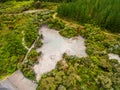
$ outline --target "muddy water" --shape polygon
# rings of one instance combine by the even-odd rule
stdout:
[[[40,64],[36,64],[34,67],[34,70],[36,74],[36,79],[39,80],[42,74],[46,73],[50,71],[55,68],[56,65],[58,61],[62,59],[63,52],[64,54],[65,52],[69,55],[75,55],[79,57],[86,57],[87,55],[85,51],[86,48],[84,43],[84,39],[80,36],[69,39],[62,37],[59,33],[59,32],[48,28],[47,26],[44,26],[40,28],[39,33],[43,35],[43,41],[42,39],[43,45],[42,47],[37,49],[37,52],[42,52],[42,54],[40,58],[38,59],[39,63]]]

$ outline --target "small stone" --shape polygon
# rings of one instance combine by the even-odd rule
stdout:
[[[58,88],[58,90],[66,90],[66,88],[62,85],[61,84]]]

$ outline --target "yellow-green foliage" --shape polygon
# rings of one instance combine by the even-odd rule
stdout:
[[[102,32],[101,29],[98,27],[96,27],[92,25],[88,24],[85,25],[85,30],[81,30],[81,35],[87,40],[85,40],[87,48],[88,48],[87,51],[88,54],[90,55],[94,55],[99,53],[100,54],[104,53],[103,54],[106,52],[113,53],[120,55],[120,39],[119,35],[115,34],[113,34],[109,32],[106,31],[105,33],[104,29]]]
[[[68,2],[77,1],[75,0],[33,0],[35,1],[48,2],[58,2],[56,3],[64,2]]]
[[[31,6],[33,2],[34,1],[24,1],[20,2],[12,1],[8,1],[10,2],[0,3],[0,14],[2,14],[7,13],[5,14],[10,13],[20,13],[20,12],[28,10]]]
[[[25,41],[28,46],[28,42],[30,47],[31,43],[32,44],[35,39],[37,35],[37,31],[36,27],[33,23],[33,20],[32,19],[34,15],[4,15],[4,14],[0,16],[0,22],[3,22],[1,23],[0,24],[0,39],[1,37],[0,42],[0,69],[1,73],[0,71],[1,76],[3,76],[13,72],[17,69],[17,65],[22,62],[23,59],[27,51],[24,46],[23,47],[22,40],[23,36],[22,31],[26,32],[27,30],[27,34],[26,33],[25,36]],[[26,34],[27,36],[28,37],[32,39],[28,41],[26,37]],[[31,23],[31,26],[28,24]],[[32,33],[32,37],[31,35]]]
[[[77,29],[78,31],[77,27],[75,28],[67,26],[66,26],[64,22],[61,21],[63,20],[57,19],[51,19],[50,21],[49,19],[48,25],[49,27],[59,31],[60,34],[65,37],[70,38],[78,35],[81,33],[78,33]]]
[[[0,3],[0,12],[3,14],[0,14],[0,52],[0,78],[1,78],[6,75],[13,73],[15,70],[20,69],[26,77],[31,78],[29,79],[35,80],[35,74],[32,68],[32,67],[36,61],[39,54],[33,49],[28,55],[27,60],[25,60],[25,63],[22,63],[23,60],[27,52],[27,50],[22,43],[23,43],[22,39],[24,38],[24,42],[27,47],[29,48],[37,38],[38,36],[38,27],[43,24],[46,23],[49,18],[51,18],[51,14],[54,12],[50,10],[46,10],[35,13],[25,13],[22,11],[29,9],[30,7],[35,8],[31,6],[33,4],[32,1],[24,1],[22,2],[10,2]],[[35,46],[36,49],[42,45],[41,38],[43,37],[41,37],[36,41]]]
[[[84,30],[81,30],[81,34],[85,39],[85,43],[87,47],[87,49],[88,57],[83,58],[79,58],[74,56],[69,56],[65,54],[63,55],[63,59],[59,62],[58,63],[56,68],[50,72],[44,75],[43,76],[39,83],[37,90],[43,90],[41,89],[48,90],[89,90],[108,90],[112,89],[119,90],[120,88],[120,74],[119,69],[120,71],[120,65],[117,60],[109,60],[108,58],[109,48],[115,44],[117,43],[118,45],[120,42],[120,38],[118,35],[107,32],[102,31],[99,27],[96,27],[92,25],[88,24],[86,24]],[[120,55],[119,50],[120,45],[118,48],[118,50],[114,51],[114,48],[112,52],[112,53],[116,53]],[[63,63],[63,61],[65,62],[66,60],[66,63]]]
[[[65,68],[63,63],[62,62],[64,61],[60,61],[57,65],[56,69],[55,69],[48,73],[43,76],[39,83],[37,90],[43,90],[41,89],[48,90],[54,90],[60,88],[60,87],[65,89],[66,90],[79,90],[83,89],[88,90],[108,89],[120,89],[119,85],[120,83],[119,71],[114,71],[116,72],[111,71],[107,71],[99,66],[99,64],[94,63],[93,58],[88,57],[84,58],[78,58],[74,56],[64,56],[64,60],[65,60],[68,66],[68,67]],[[105,65],[106,63],[107,68],[112,68],[117,69],[119,68],[120,70],[120,64],[116,64],[117,66],[118,67],[114,67],[114,65],[111,65],[111,62],[107,61],[106,62],[107,58],[104,63]],[[102,62],[98,60],[98,63],[100,63]],[[114,77],[114,81],[113,79]],[[116,81],[117,80],[119,81]]]
[[[57,19],[52,19],[47,23],[49,23],[49,27],[52,28],[56,29],[56,30],[60,31],[60,30],[65,28],[65,25],[61,20]]]
[[[76,28],[66,27],[64,29],[60,30],[60,32],[59,33],[63,36],[69,38],[79,35],[79,33],[78,33]]]

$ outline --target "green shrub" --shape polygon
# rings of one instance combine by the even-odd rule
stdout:
[[[56,68],[54,69],[50,72],[42,76],[41,80],[40,80],[38,85],[39,89],[38,90],[44,89],[40,87],[44,87],[47,89],[45,90],[51,90],[51,87],[48,87],[51,86],[53,86],[56,90],[60,88],[61,86],[63,89],[74,90],[95,90],[102,89],[100,90],[113,89],[120,89],[119,85],[120,83],[120,74],[119,72],[120,68],[120,64],[115,60],[109,60],[107,53],[108,53],[108,49],[112,46],[114,46],[114,48],[118,48],[119,47],[114,45],[119,45],[118,43],[120,42],[119,40],[120,40],[118,35],[114,35],[110,33],[102,31],[100,28],[96,27],[93,25],[88,24],[86,25],[84,30],[81,30],[80,34],[84,37],[86,41],[85,41],[87,48],[88,57],[80,58],[79,58],[75,56],[68,56],[65,52],[63,55],[63,59],[59,62],[57,64]],[[48,83],[51,84],[48,86],[47,83],[48,78],[53,78],[52,83]],[[66,33],[69,33],[69,31],[66,31]],[[66,65],[66,69],[65,67],[64,65]],[[105,43],[106,41],[106,45]],[[63,62],[64,60],[64,64]],[[43,85],[44,82],[44,86]],[[117,41],[117,44],[116,43]]]
[[[32,7],[31,4],[32,6],[32,1],[24,1],[20,2],[12,1],[7,1],[9,2],[1,3],[0,2],[1,7],[0,8],[0,14],[4,14],[4,13],[6,14],[13,13],[11,14],[15,13],[19,13],[24,11],[27,10]]]
[[[64,29],[65,25],[61,20],[57,19],[52,19],[47,23],[49,23],[49,27],[52,28],[57,29],[55,30],[59,30]]]
[[[102,0],[77,0],[76,2],[66,3],[64,3],[59,6],[57,11],[59,16],[65,17],[69,19],[70,18],[71,18],[78,21],[78,22],[83,23],[91,23],[95,24],[94,23],[102,27],[109,29],[114,32],[120,32],[119,27],[120,29],[120,24],[119,26],[120,21],[119,16],[120,18],[119,5],[120,1],[118,0],[108,0],[110,1]]]
[[[20,65],[19,69],[23,72],[24,76],[30,79],[35,81],[36,80],[34,70],[33,70],[31,65],[28,63],[23,64],[25,65]]]
[[[37,1],[48,2],[58,2],[56,3],[63,2],[68,2],[77,1],[75,0],[35,0],[33,1]]]
[[[69,38],[74,37],[80,34],[76,31],[78,30],[74,28],[65,27],[65,29],[60,30],[60,32],[59,33],[63,36]]]
[[[28,58],[26,58],[30,61],[29,62],[34,64],[37,60],[38,59],[38,55],[40,55],[35,51],[37,50],[32,49],[30,53],[28,54]]]

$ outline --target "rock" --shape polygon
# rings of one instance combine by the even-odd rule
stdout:
[[[66,89],[63,85],[59,85],[58,90],[66,90]]]

